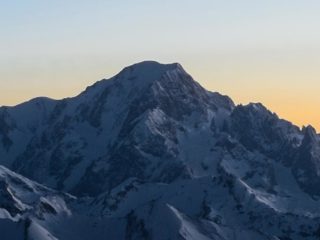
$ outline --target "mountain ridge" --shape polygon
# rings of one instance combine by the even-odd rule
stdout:
[[[19,103],[18,104],[9,106],[5,105],[0,106],[0,108],[9,109],[15,108],[34,102],[38,103],[45,102],[56,102],[63,101],[76,98],[83,94],[85,94],[87,90],[96,87],[100,85],[106,85],[110,80],[114,80],[117,76],[123,72],[133,68],[133,67],[141,65],[149,65],[147,64],[154,65],[174,66],[178,69],[180,69],[189,75],[184,69],[180,63],[176,62],[167,64],[163,64],[153,60],[147,60],[140,62],[136,63],[124,68],[114,76],[110,78],[104,78],[98,81],[97,81],[84,89],[83,91],[76,95],[71,97],[67,97],[59,99],[57,99],[45,96],[38,97],[32,98],[23,102]],[[240,103],[236,105],[239,106],[248,106],[253,105],[260,106],[266,109],[268,108],[261,102],[249,102],[246,104]],[[282,119],[292,123],[294,125],[298,127],[302,130],[307,127],[309,126],[313,128],[314,128],[312,125],[308,124],[300,127],[294,124],[289,120],[282,118],[280,119]],[[218,92],[212,91],[208,91],[212,93],[216,93]],[[272,111],[273,115],[278,113]],[[227,95],[223,95],[221,96],[228,97]],[[170,69],[173,70],[173,68]],[[318,135],[317,131],[316,132]]]
[[[15,107],[0,107],[0,164],[7,167],[0,167],[0,192],[8,202],[0,203],[0,219],[5,219],[15,226],[16,218],[32,226],[30,234],[41,240],[46,233],[52,239],[100,239],[104,237],[111,239],[215,239],[223,240],[252,239],[315,239],[319,236],[320,216],[319,208],[320,204],[320,139],[314,128],[310,126],[301,129],[288,121],[281,119],[260,103],[251,103],[247,105],[235,105],[229,97],[205,89],[198,83],[178,64],[163,64],[147,61],[124,68],[114,77],[97,82],[75,97],[56,100],[37,98]],[[38,200],[47,195],[59,199],[58,204],[47,199],[41,209],[50,211],[39,214],[39,201],[29,203],[25,196],[36,196]],[[39,194],[24,186],[42,185],[48,192]],[[30,207],[30,212],[14,207],[20,205]],[[15,200],[15,195],[10,189],[24,193]],[[164,229],[165,222],[170,222],[169,230]],[[69,232],[62,226],[68,226]],[[22,181],[26,184],[15,184]]]

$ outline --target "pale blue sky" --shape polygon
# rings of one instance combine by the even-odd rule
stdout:
[[[36,96],[43,95],[58,98],[74,95],[98,79],[111,76],[127,65],[144,60],[157,60],[161,62],[180,62],[190,74],[205,87],[230,95],[236,102],[261,101],[275,111],[299,124],[310,123],[320,126],[320,111],[315,110],[315,106],[319,106],[320,74],[320,0],[270,0],[266,1],[250,0],[192,0],[164,0],[160,1],[144,0],[92,1],[76,0],[12,0],[0,1],[0,105],[12,105]],[[305,108],[304,112],[297,113],[296,107]]]

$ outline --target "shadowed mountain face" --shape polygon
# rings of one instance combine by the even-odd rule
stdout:
[[[23,220],[35,227],[36,232],[49,233],[59,239],[76,239],[79,226],[85,226],[88,221],[97,221],[96,226],[87,229],[109,239],[315,239],[319,236],[320,217],[320,146],[319,137],[311,126],[301,130],[287,121],[280,119],[261,104],[235,105],[229,97],[205,90],[178,64],[160,64],[156,62],[143,62],[126,68],[109,80],[104,79],[89,87],[78,96],[57,101],[45,98],[38,98],[14,107],[0,107],[0,164],[20,174],[51,188],[73,194],[80,199],[65,195],[58,195],[68,211],[77,214],[64,222],[60,218],[59,207],[48,200],[43,208],[57,213],[49,213],[74,230],[74,233],[61,231],[59,223],[50,225],[45,217],[34,214]],[[24,214],[26,205],[35,212],[41,201],[24,203],[24,198],[18,201],[6,178],[0,184],[1,208],[6,209],[6,215]],[[171,222],[168,234],[162,226],[165,221]],[[34,190],[24,188],[27,195],[34,194]],[[93,236],[82,233],[83,239],[89,239]],[[104,231],[105,225],[115,231]],[[50,195],[58,194],[48,188]],[[96,220],[93,216],[101,216],[100,221]],[[85,218],[90,213],[93,219]]]
[[[70,191],[79,194],[95,195],[102,191],[109,190],[130,177],[137,177],[147,181],[171,182],[176,179],[192,177],[190,170],[179,155],[182,147],[179,141],[179,135],[186,134],[190,127],[207,128],[213,131],[215,126],[214,116],[229,114],[234,107],[230,99],[217,93],[210,93],[204,89],[197,83],[177,64],[163,65],[153,62],[146,62],[123,69],[117,76],[109,80],[103,80],[90,87],[77,97],[58,101],[53,101],[46,99],[37,99],[13,108],[3,108],[3,141],[1,152],[6,160],[3,164],[33,179],[58,189]],[[15,144],[22,147],[18,150],[14,148]],[[23,144],[15,143],[23,140]]]

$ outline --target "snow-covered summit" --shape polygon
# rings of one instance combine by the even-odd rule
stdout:
[[[179,63],[166,64],[162,64],[158,62],[154,61],[142,61],[144,62],[137,63],[124,68],[117,74],[113,77],[108,79],[103,79],[88,87],[84,93],[88,94],[95,89],[98,91],[111,85],[121,86],[125,88],[133,88],[137,91],[137,88],[144,89],[154,82],[159,81],[163,78],[165,74],[172,72],[178,72],[182,73],[187,74],[183,68]]]

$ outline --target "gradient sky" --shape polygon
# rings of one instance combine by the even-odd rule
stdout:
[[[48,96],[54,98],[61,98],[75,95],[99,79],[112,76],[125,66],[144,60],[155,60],[165,63],[180,62],[189,73],[207,89],[229,95],[237,103],[261,102],[280,116],[300,125],[312,124],[320,131],[320,13],[320,0],[270,0],[266,1],[248,0],[133,0],[53,0],[9,0],[0,2],[0,105],[13,105],[37,96]]]

